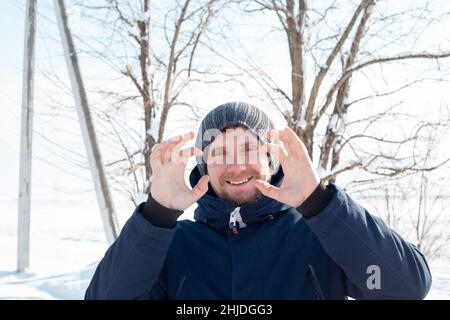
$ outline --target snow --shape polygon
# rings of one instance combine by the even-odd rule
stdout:
[[[446,300],[450,299],[450,261],[442,261],[440,262],[436,262],[431,264],[430,266],[433,278],[433,283],[430,292],[426,298],[427,299]]]
[[[366,12],[367,10],[367,14],[372,14],[374,8],[374,4],[371,4],[367,7]]]
[[[340,117],[338,114],[333,114],[330,119],[329,121],[329,125],[328,126],[332,132],[336,133],[336,135],[342,135],[345,126],[346,116],[344,115]]]
[[[0,238],[0,299],[83,299],[85,291],[98,263],[103,256],[107,248],[101,224],[101,219],[95,201],[32,201],[31,230],[31,250],[30,269],[20,274],[16,273],[16,249],[17,203],[12,200],[4,200],[0,198],[1,211]],[[433,279],[433,287],[426,299],[450,299],[450,263],[446,261],[438,261],[431,264]],[[118,211],[121,226],[132,213],[133,208],[131,204],[120,206]],[[183,214],[182,218],[188,218],[192,211],[187,215]]]
[[[150,17],[150,11],[148,10],[149,11],[145,11],[136,16],[135,19],[136,23],[132,25],[134,26],[128,30],[128,31],[130,35],[141,39],[146,38],[146,35],[142,35],[142,38],[141,35],[141,31],[138,25],[138,23],[139,23],[143,22],[148,24]]]
[[[338,131],[338,127],[339,117],[337,114],[333,114],[330,119],[329,123],[329,127],[331,131],[336,133]]]
[[[143,12],[135,18],[137,20],[135,21],[143,22],[147,22],[150,17],[150,10],[148,10]]]
[[[294,127],[295,128],[299,128],[303,130],[306,128],[307,124],[305,115],[305,111],[304,113],[303,109],[300,115],[299,119],[292,122]],[[291,114],[290,118],[292,119],[293,118],[293,114],[294,113],[290,112]]]
[[[135,201],[138,205],[139,204],[146,201],[148,197],[148,194],[141,191],[139,191],[135,196]]]
[[[321,163],[318,164],[320,165],[318,165],[316,170],[319,177],[322,179],[332,174],[333,173],[329,170],[326,170],[322,168]]]
[[[94,198],[87,201],[60,201],[56,199],[48,200],[32,199],[31,221],[30,268],[25,272],[20,274],[16,273],[17,225],[17,205],[15,200],[0,199],[1,216],[0,233],[0,299],[81,299],[98,262],[107,248],[99,211]],[[126,218],[122,215],[121,226]]]
[[[304,129],[305,129],[307,124],[306,119],[306,117],[305,110],[302,109],[299,119],[299,120],[297,123],[295,120],[294,124],[297,125],[298,125],[299,128]]]
[[[300,118],[299,127],[303,130],[305,129],[307,124],[304,113],[303,112]]]
[[[129,31],[129,35],[134,37],[139,38],[140,36],[140,31],[137,25],[133,25],[133,27],[129,28],[128,33]]]
[[[82,269],[77,271],[52,275],[42,274],[37,274],[26,272],[23,274],[18,274],[14,272],[4,272],[0,273],[0,299],[39,299],[54,300],[52,299],[77,300],[82,299],[85,291],[95,270],[96,262]]]

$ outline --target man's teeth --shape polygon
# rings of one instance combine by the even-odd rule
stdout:
[[[229,183],[233,185],[235,185],[242,184],[247,182],[252,178],[250,177],[243,180],[237,181],[226,181]]]

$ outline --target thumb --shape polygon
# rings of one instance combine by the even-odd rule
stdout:
[[[256,179],[252,179],[253,183],[258,190],[264,195],[273,199],[278,200],[278,194],[279,188],[274,186],[268,182],[263,180]]]
[[[204,175],[204,176],[200,178],[199,182],[197,184],[192,190],[193,196],[196,202],[199,198],[200,198],[208,191],[208,187],[209,177],[208,175]]]

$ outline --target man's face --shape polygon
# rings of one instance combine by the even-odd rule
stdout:
[[[250,180],[254,179],[269,180],[271,173],[267,156],[257,139],[250,131],[242,127],[234,127],[227,129],[216,136],[214,141],[210,144],[207,161],[207,170],[211,184],[216,194],[220,197],[237,203],[240,205],[253,202],[262,195]]]

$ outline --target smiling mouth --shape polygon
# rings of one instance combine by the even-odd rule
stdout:
[[[251,176],[245,179],[239,180],[226,180],[227,183],[231,185],[242,185],[246,183],[252,179],[253,177]]]

